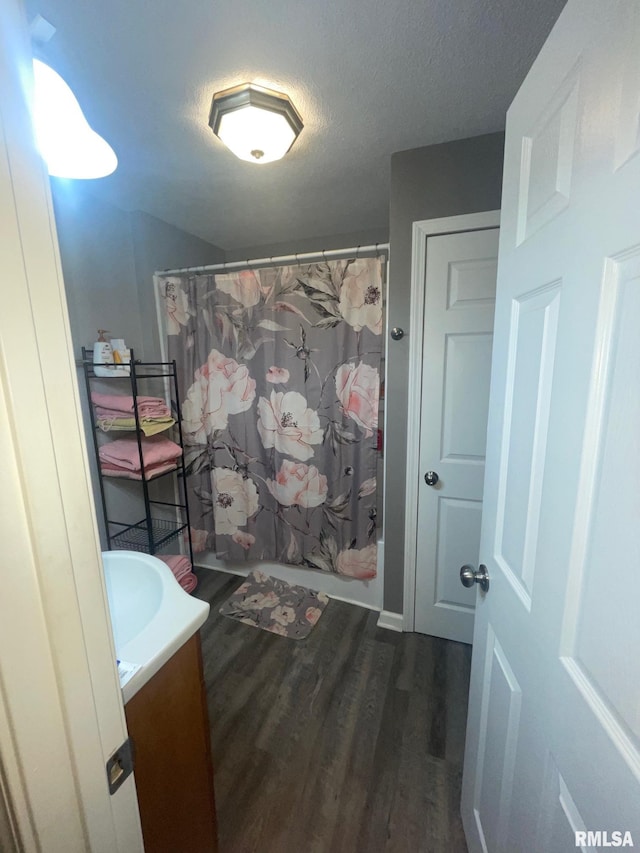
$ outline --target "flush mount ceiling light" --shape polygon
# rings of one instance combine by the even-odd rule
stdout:
[[[103,177],[112,173],[117,166],[117,157],[109,144],[90,127],[72,90],[59,74],[38,59],[34,59],[34,89],[33,120],[37,144],[41,154],[47,165],[49,174],[56,177],[86,179]]]
[[[249,162],[262,164],[278,160],[286,154],[303,128],[302,119],[288,96],[253,84],[244,84],[214,94],[208,123],[213,131],[230,150],[239,158]]]

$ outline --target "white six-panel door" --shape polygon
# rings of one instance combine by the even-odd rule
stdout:
[[[459,580],[459,569],[462,563],[477,562],[479,551],[494,314],[498,244],[498,228],[428,236],[426,251],[419,470],[410,473],[418,478],[418,537],[416,557],[415,631],[468,643],[472,641],[476,591],[462,587]]]
[[[570,0],[515,100],[508,114],[491,395],[480,559],[488,566],[491,587],[477,605],[463,790],[462,814],[470,851],[564,853],[575,848],[575,832],[600,832],[600,850],[619,832],[631,831],[636,848],[640,843],[640,623],[638,602],[640,574],[640,4],[635,0]]]

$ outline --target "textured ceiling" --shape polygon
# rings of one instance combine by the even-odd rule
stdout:
[[[503,129],[506,109],[563,6],[562,0],[266,0],[32,0],[27,5],[30,18],[38,11],[58,29],[42,54],[73,86],[92,125],[111,142],[120,160],[115,174],[94,184],[95,193],[125,208],[144,210],[227,249],[387,227],[390,157],[393,152]],[[284,160],[261,166],[238,161],[213,135],[207,124],[212,92],[247,80],[288,92],[303,117],[306,128]]]

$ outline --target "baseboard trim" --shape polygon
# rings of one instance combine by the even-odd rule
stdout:
[[[338,595],[328,594],[329,598],[333,600],[337,600],[341,602],[355,606],[361,607],[365,609],[371,610],[375,612],[380,612],[380,608],[375,606],[375,605],[355,600],[348,597],[340,596]]]
[[[378,619],[377,624],[378,627],[398,632],[403,632],[403,614],[390,611],[382,610]]]

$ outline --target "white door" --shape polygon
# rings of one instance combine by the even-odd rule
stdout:
[[[508,117],[483,520],[480,556],[490,575],[490,588],[477,604],[463,788],[462,814],[470,852],[527,851],[558,853],[576,849],[576,832],[602,834],[577,836],[578,847],[609,847],[630,830],[635,847],[640,846],[640,629],[638,598],[640,560],[640,5],[637,0],[570,0],[510,109]]]
[[[479,552],[495,297],[498,244],[498,228],[428,237],[426,253],[420,434],[418,513],[418,530],[416,562],[415,631],[468,643],[472,641],[476,590],[464,588],[459,581],[460,564],[477,561]]]

